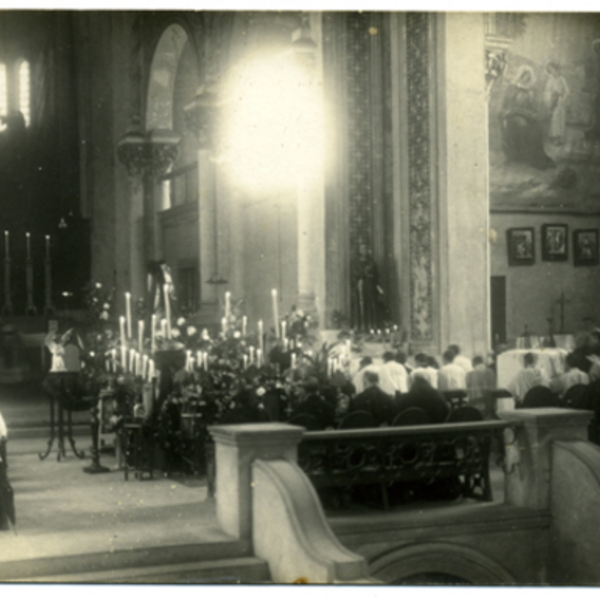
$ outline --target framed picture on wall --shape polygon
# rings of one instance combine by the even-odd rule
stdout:
[[[564,261],[568,260],[568,226],[564,224],[546,224],[542,226],[542,259],[545,261]]]
[[[510,266],[531,265],[535,264],[535,231],[531,226],[526,228],[511,228],[507,230],[508,262]]]
[[[599,264],[599,229],[581,229],[573,231],[573,244],[574,266],[593,266]]]

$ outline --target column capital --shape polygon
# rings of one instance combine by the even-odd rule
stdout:
[[[142,130],[139,117],[134,117],[130,126],[117,144],[117,157],[126,167],[130,176],[139,177],[146,175],[152,175],[156,176],[163,175],[172,165],[178,155],[181,136],[172,130],[162,129],[155,129],[146,133]]]

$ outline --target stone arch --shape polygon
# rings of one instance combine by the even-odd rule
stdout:
[[[475,585],[488,585],[515,584],[516,580],[507,570],[494,560],[468,547],[457,544],[436,542],[412,544],[392,550],[374,559],[369,566],[369,575],[386,583],[397,583],[417,575],[441,574],[464,580]]]

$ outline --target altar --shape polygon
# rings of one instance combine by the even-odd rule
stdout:
[[[539,349],[543,347],[543,343],[546,336],[529,335],[529,348],[528,347],[527,338],[523,337],[518,337],[516,341],[516,348],[519,349]],[[554,342],[555,340],[556,347],[564,349],[568,351],[573,351],[576,346],[575,337],[571,334],[553,334]]]
[[[507,351],[499,355],[497,359],[497,387],[500,389],[506,389],[520,370],[524,368],[524,356],[528,353],[534,354],[537,358],[537,366],[543,369],[551,380],[565,372],[565,360],[569,352],[566,348],[542,348],[538,347],[525,349],[519,348]]]

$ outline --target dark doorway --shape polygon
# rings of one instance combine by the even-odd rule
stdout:
[[[505,344],[507,339],[506,324],[506,276],[491,276],[491,335],[494,348],[499,344]]]

